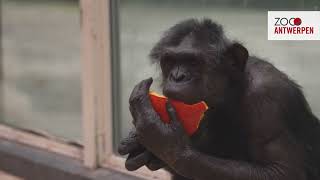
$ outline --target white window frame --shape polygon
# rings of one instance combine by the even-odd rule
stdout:
[[[97,0],[93,1],[89,0],[81,0],[83,43],[83,64],[84,68],[83,79],[83,91],[84,135],[85,148],[84,151],[84,163],[89,167],[95,167],[99,165],[132,175],[150,179],[170,179],[170,175],[166,172],[162,170],[152,172],[145,168],[142,168],[134,172],[127,171],[124,166],[125,159],[114,154],[113,149],[113,128],[112,103],[112,78],[111,39],[111,17],[110,0]]]

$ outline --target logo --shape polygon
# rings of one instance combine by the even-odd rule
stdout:
[[[268,11],[268,39],[271,40],[320,40],[320,34],[319,30],[320,26],[320,11]]]
[[[287,26],[288,24],[292,26],[297,26],[301,25],[302,21],[301,18],[297,17],[298,18],[293,18],[293,17],[289,19],[288,18],[284,18],[276,17],[275,19],[276,21],[275,26]]]

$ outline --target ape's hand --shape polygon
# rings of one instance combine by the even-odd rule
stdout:
[[[168,124],[163,123],[160,119],[159,115],[155,112],[152,106],[151,102],[149,98],[149,89],[152,83],[152,78],[143,81],[136,85],[130,96],[130,110],[133,117],[133,123],[136,128],[138,141],[147,149],[170,166],[173,166],[178,159],[183,156],[186,151],[190,149],[190,140],[176,116],[175,110],[168,101],[166,105],[168,113],[172,121]]]
[[[155,156],[150,152],[143,147],[138,141],[137,139],[136,130],[134,129],[130,131],[129,136],[123,139],[120,143],[118,147],[118,153],[121,155],[125,155],[129,154],[129,155],[126,160],[125,166],[127,170],[132,171],[136,170],[145,165],[146,167],[152,171],[153,171],[157,170],[166,166],[166,164]]]

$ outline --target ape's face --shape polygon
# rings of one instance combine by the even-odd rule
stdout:
[[[210,60],[200,52],[196,52],[195,49],[190,50],[187,49],[183,50],[175,48],[171,48],[165,55],[161,57],[160,64],[163,76],[163,91],[164,95],[172,99],[182,101],[188,104],[192,104],[196,103],[200,101],[205,101],[209,106],[213,106],[225,96],[224,92],[228,82],[227,76],[224,73],[222,65],[217,64],[215,59],[211,59],[211,63],[209,62]]]
[[[160,61],[160,64],[163,76],[163,91],[164,95],[170,98],[182,101],[186,103],[191,104],[196,103],[204,99],[204,95],[205,81],[203,77],[202,77],[204,69],[204,63],[192,56],[188,56],[172,54],[163,57]]]
[[[163,76],[163,91],[164,95],[170,98],[182,101],[188,104],[192,104],[201,101],[205,101],[209,106],[213,107],[218,105],[231,97],[229,93],[239,73],[243,72],[248,56],[247,50],[241,45],[237,43],[233,44],[225,41],[220,28],[213,24],[205,23],[203,29],[192,29],[188,32],[188,27],[184,27],[180,29],[176,27],[171,28],[166,36],[158,42],[151,52],[151,57],[160,64]]]

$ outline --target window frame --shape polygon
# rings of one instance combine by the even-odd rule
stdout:
[[[43,136],[29,132],[19,129],[11,127],[6,125],[0,124],[0,139],[4,139],[6,140],[15,142],[42,149],[55,153],[60,154],[76,159],[82,160],[83,154],[82,148],[77,146],[71,145],[66,142],[64,142],[61,140],[56,139]]]
[[[116,155],[113,150],[114,148],[114,133],[113,129],[117,126],[113,123],[116,116],[114,106],[117,105],[113,101],[117,91],[112,81],[116,79],[112,74],[116,72],[118,58],[117,53],[119,49],[111,46],[118,43],[111,43],[118,40],[117,35],[117,1],[107,0],[99,0],[95,1],[85,0],[81,1],[83,41],[83,49],[84,53],[83,58],[83,66],[88,69],[84,70],[83,84],[83,98],[86,98],[83,103],[84,123],[84,142],[85,140],[84,159],[85,164],[89,167],[95,167],[99,165],[102,167],[113,169],[127,174],[144,178],[157,179],[170,179],[170,174],[163,170],[160,170],[156,172],[152,172],[144,167],[134,172],[127,171],[125,168],[125,159]],[[97,102],[94,104],[94,97],[96,97]],[[105,82],[101,86],[100,82]],[[97,157],[94,155],[96,150]],[[95,146],[92,142],[96,142]],[[98,48],[91,48],[95,46]]]

